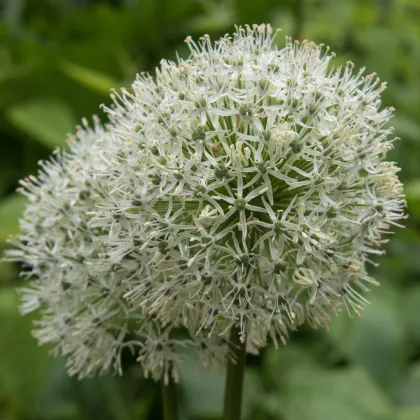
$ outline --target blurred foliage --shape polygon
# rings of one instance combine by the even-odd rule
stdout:
[[[290,344],[277,350],[269,346],[259,357],[249,357],[245,389],[245,417],[257,420],[420,420],[420,290],[420,114],[420,4],[418,0],[20,0],[2,0],[0,7],[0,208],[0,250],[5,247],[7,236],[17,231],[17,220],[25,201],[14,194],[18,179],[37,171],[37,160],[47,158],[55,146],[63,147],[67,135],[83,116],[100,113],[98,105],[107,102],[110,87],[128,86],[138,72],[152,71],[162,57],[174,59],[176,52],[185,57],[187,53],[183,40],[188,35],[198,36],[206,32],[216,38],[233,29],[233,24],[269,22],[285,34],[326,43],[337,53],[336,63],[351,60],[389,82],[383,101],[398,108],[393,123],[400,140],[391,155],[401,166],[411,215],[406,228],[397,232],[375,275],[383,285],[369,296],[372,303],[360,319],[353,320],[342,314],[335,320],[329,333],[303,329],[291,337]],[[159,386],[142,378],[142,372],[131,355],[125,356],[126,374],[123,378],[108,377],[79,382],[66,376],[63,360],[51,358],[46,348],[38,346],[30,335],[31,318],[20,318],[17,308],[18,267],[4,263],[0,267],[0,418],[6,420],[159,419],[161,414]],[[224,377],[218,372],[201,372],[191,358],[184,366],[181,385],[182,419],[215,419],[220,418]]]

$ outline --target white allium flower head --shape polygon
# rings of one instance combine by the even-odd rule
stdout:
[[[17,250],[9,251],[9,258],[25,261],[28,277],[36,277],[22,292],[22,311],[29,312],[40,307],[42,316],[36,334],[40,340],[55,343],[58,352],[70,354],[69,370],[82,376],[117,366],[123,348],[135,349],[143,366],[155,378],[176,376],[183,355],[176,349],[190,343],[196,347],[204,364],[218,363],[226,357],[226,341],[232,327],[238,326],[250,352],[257,352],[269,339],[286,342],[289,331],[306,321],[315,328],[328,326],[332,316],[343,307],[351,314],[358,314],[367,301],[363,295],[375,281],[365,270],[374,254],[384,254],[385,234],[403,218],[405,202],[395,163],[384,160],[394,141],[387,125],[394,109],[381,107],[381,94],[385,87],[375,75],[363,76],[363,70],[354,73],[352,62],[336,69],[329,64],[333,56],[325,46],[306,41],[299,43],[286,37],[286,47],[278,49],[270,25],[244,26],[213,44],[207,34],[196,43],[189,37],[190,58],[175,63],[163,60],[154,77],[140,74],[131,89],[112,94],[114,105],[107,110],[112,126],[104,130],[96,121],[94,129],[81,128],[69,151],[43,164],[41,176],[22,182],[31,201],[24,216]],[[173,339],[172,329],[187,328],[189,339]]]

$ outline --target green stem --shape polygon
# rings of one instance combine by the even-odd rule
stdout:
[[[240,342],[240,329],[237,327],[232,327],[230,334],[230,341],[229,345],[230,355],[234,357],[234,362],[229,358],[228,360],[226,382],[224,408],[224,420],[240,420],[241,416],[242,394],[245,365],[246,355],[245,343]]]
[[[170,379],[169,383],[166,386],[163,380],[162,382],[163,404],[164,420],[178,420],[178,414],[177,391],[177,385]]]

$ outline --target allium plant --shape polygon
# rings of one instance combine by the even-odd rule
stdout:
[[[154,77],[142,73],[129,90],[112,93],[113,105],[106,109],[110,122],[105,128],[96,120],[92,129],[85,123],[68,149],[42,165],[40,175],[22,181],[23,193],[30,197],[15,250],[8,251],[8,259],[24,261],[28,287],[21,289],[23,314],[41,308],[35,334],[41,342],[53,343],[55,352],[68,354],[68,371],[81,377],[108,371],[113,366],[121,371],[120,355],[125,347],[136,353],[146,372],[168,384],[177,379],[183,346],[194,345],[204,366],[228,364],[226,418],[239,418],[240,386],[245,351],[257,353],[268,341],[286,343],[290,331],[307,321],[313,328],[328,328],[332,316],[342,309],[357,316],[367,301],[363,294],[376,282],[367,272],[367,264],[376,265],[371,256],[384,253],[385,236],[404,216],[405,202],[396,164],[385,160],[394,140],[387,125],[394,109],[381,107],[381,94],[385,87],[374,74],[363,77],[363,69],[354,73],[352,62],[335,68],[329,64],[334,55],[328,48],[306,41],[300,43],[287,38],[284,48],[278,49],[270,25],[244,27],[212,44],[207,34],[197,42],[186,38],[192,55],[175,63],[163,60]]]

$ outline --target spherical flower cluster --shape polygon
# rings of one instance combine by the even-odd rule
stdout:
[[[257,352],[269,339],[286,342],[289,332],[305,321],[315,328],[328,326],[331,318],[342,306],[350,313],[359,313],[366,301],[363,294],[375,281],[365,271],[372,255],[383,254],[384,235],[404,217],[404,198],[395,163],[384,160],[393,143],[387,124],[394,109],[381,107],[381,93],[385,87],[374,75],[363,77],[363,70],[354,73],[352,62],[338,68],[329,67],[333,54],[322,45],[286,39],[285,48],[277,49],[270,25],[239,28],[213,45],[207,35],[197,43],[189,38],[190,58],[176,62],[162,61],[155,78],[143,73],[134,83],[131,89],[112,94],[114,105],[106,109],[111,123],[105,129],[96,121],[92,130],[85,124],[68,152],[58,153],[54,159],[42,164],[41,176],[21,182],[30,201],[22,221],[22,234],[8,258],[25,262],[29,286],[22,290],[22,309],[24,313],[40,308],[41,317],[35,334],[41,342],[53,343],[57,352],[69,355],[69,371],[84,376],[120,365],[121,351],[125,348],[135,351],[146,372],[157,378],[176,376],[184,345],[194,345],[205,365],[223,362],[227,355],[226,344],[231,328],[238,328],[249,352]]]

